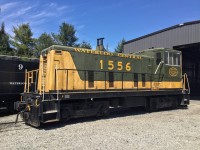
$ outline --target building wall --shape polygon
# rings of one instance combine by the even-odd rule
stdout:
[[[173,48],[173,46],[185,45],[188,44],[199,43],[200,41],[200,22],[197,22],[199,23],[178,25],[177,26],[168,30],[164,30],[161,32],[158,31],[157,34],[151,34],[149,37],[147,34],[146,38],[144,35],[144,38],[140,38],[126,42],[124,45],[124,52],[127,53],[131,53],[136,52],[142,50],[148,49],[153,47],[156,48],[160,47],[169,48]]]

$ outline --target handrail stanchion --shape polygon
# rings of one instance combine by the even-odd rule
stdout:
[[[27,93],[29,93],[29,74],[27,70]]]
[[[37,86],[38,74],[38,70],[34,71],[36,72],[35,85],[35,91],[37,94],[38,90],[37,92]]]
[[[106,89],[106,70],[105,72],[105,91]]]
[[[84,78],[85,76],[84,85],[84,90],[86,90],[86,71],[84,71]]]
[[[183,76],[183,90],[186,90],[184,91],[188,90],[188,94],[190,94],[190,87],[188,78],[186,72]],[[186,86],[186,81],[187,83],[187,89]]]
[[[27,90],[27,69],[25,69],[25,79],[24,92],[28,91]]]
[[[150,87],[152,91],[152,74],[150,74],[150,83],[151,81]]]
[[[67,91],[68,89],[68,79],[69,81],[68,76],[68,68],[67,71]]]
[[[184,74],[184,90],[186,90],[186,74]]]
[[[44,65],[42,63],[42,84],[43,94],[43,98],[42,98],[44,101]]]
[[[189,80],[187,74],[186,75],[187,83],[188,87],[188,91],[190,95],[190,87]]]
[[[57,96],[57,101],[59,96],[58,85],[58,75],[57,64],[56,67],[56,84]]]
[[[123,89],[123,75],[124,75],[122,71],[122,91]]]

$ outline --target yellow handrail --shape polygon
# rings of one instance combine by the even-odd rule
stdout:
[[[37,76],[39,69],[36,70],[33,70],[29,71],[25,70],[25,81],[24,92],[25,92],[29,93],[30,91],[30,85],[34,83],[36,84],[37,81],[34,80],[34,75],[36,75],[36,80],[37,78],[38,74]]]
[[[188,77],[186,73],[184,73],[183,78],[183,90],[187,90],[188,92],[189,95],[190,93],[190,86]],[[186,85],[187,83],[187,87]]]

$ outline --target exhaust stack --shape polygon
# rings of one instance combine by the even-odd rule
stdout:
[[[105,49],[103,45],[103,39],[105,38],[99,38],[98,37],[97,42],[96,50],[101,51],[105,51]]]

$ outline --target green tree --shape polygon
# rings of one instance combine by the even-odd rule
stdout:
[[[7,54],[12,55],[12,49],[10,48],[9,41],[9,36],[5,31],[5,24],[3,23],[1,24],[0,33],[0,53],[3,54]]]
[[[17,27],[13,27],[14,37],[12,37],[12,39],[11,44],[15,47],[17,51],[17,55],[22,56],[31,56],[33,55],[33,51],[35,47],[35,40],[36,39],[32,38],[33,34],[30,27],[28,23],[26,24],[22,24]]]
[[[119,43],[118,41],[118,44],[116,48],[115,47],[115,52],[118,53],[123,53],[123,44],[125,41],[124,37]]]
[[[84,48],[88,49],[92,49],[91,44],[85,41],[81,42],[83,43],[75,44],[75,47]]]
[[[78,40],[78,39],[75,34],[76,32],[76,31],[73,25],[69,24],[65,22],[64,22],[60,25],[59,30],[59,34],[56,34],[52,33],[52,35],[57,44],[67,46],[74,46],[76,41]]]
[[[50,34],[48,34],[45,32],[44,34],[43,32],[37,40],[36,43],[36,50],[34,55],[37,57],[40,55],[41,50],[42,50],[52,45],[53,45],[57,44],[54,42],[54,40]]]

